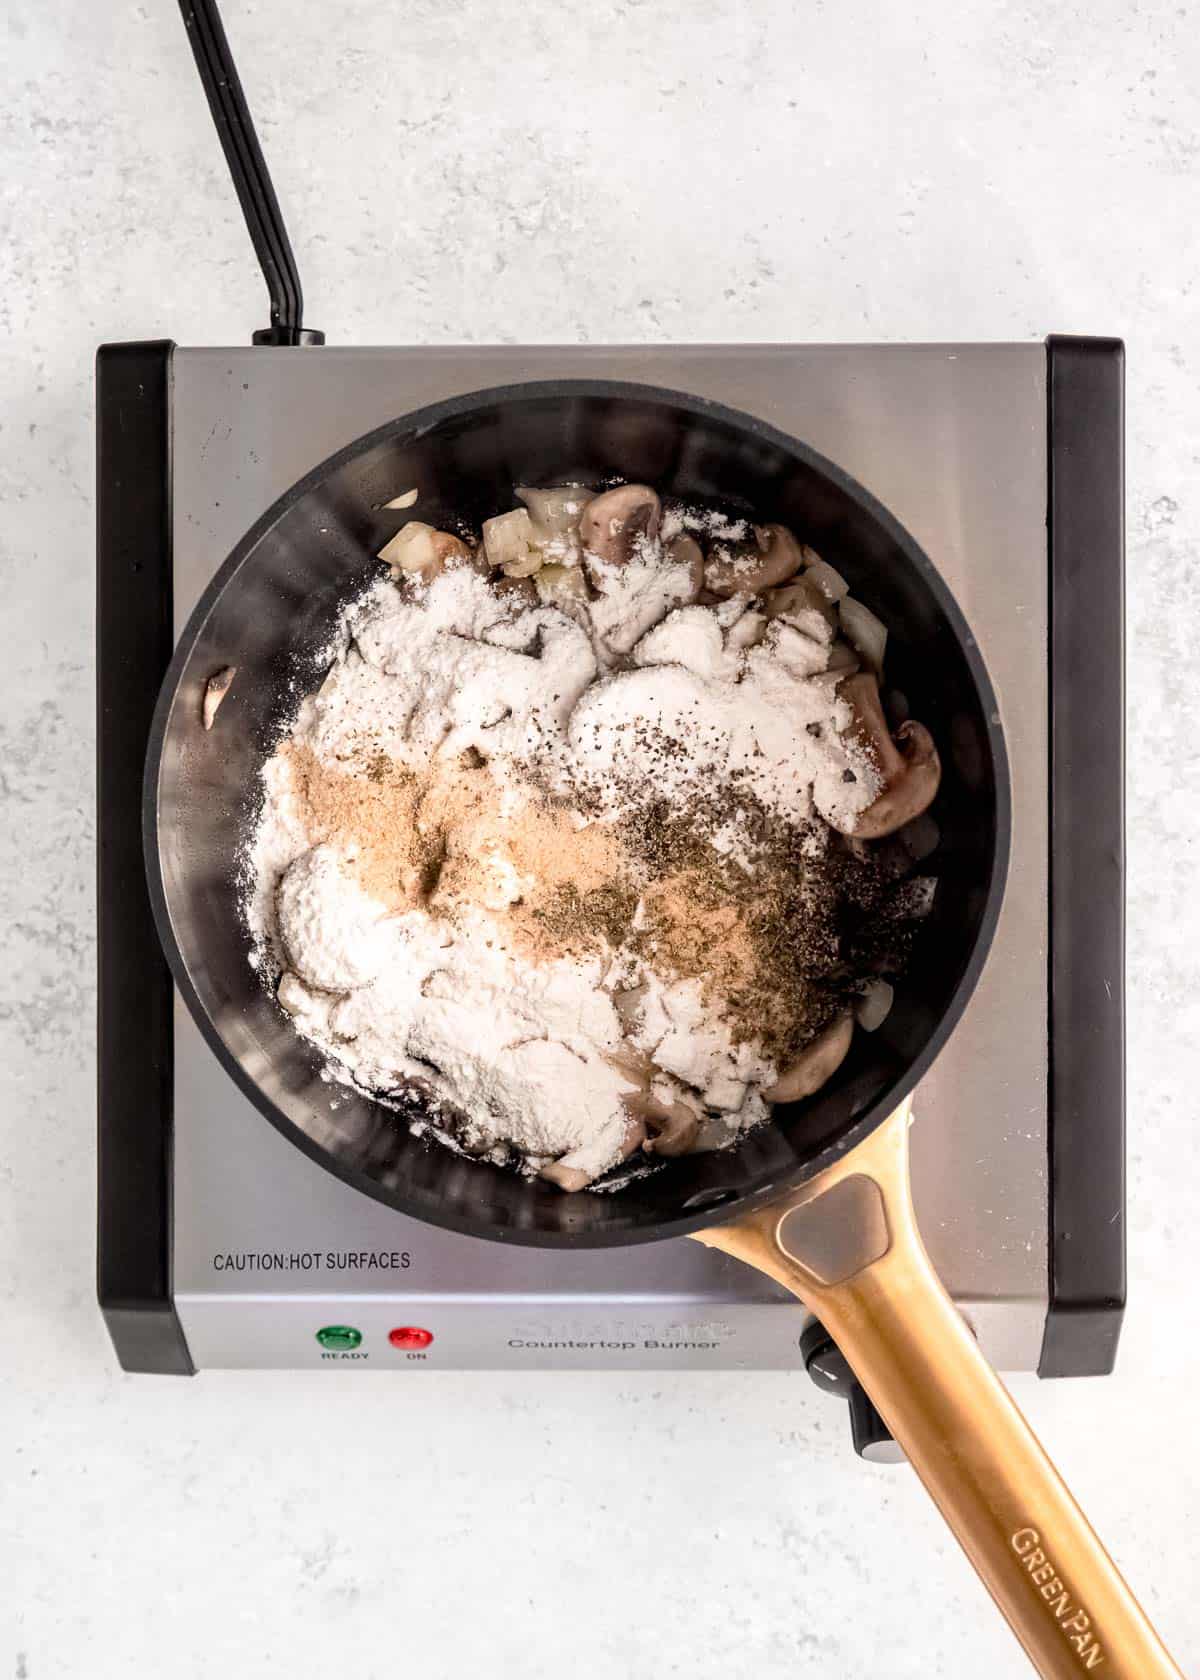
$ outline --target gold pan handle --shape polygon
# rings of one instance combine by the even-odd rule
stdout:
[[[1112,1680],[1182,1680],[1181,1674],[1005,1388],[991,1369],[932,1268],[915,1222],[908,1179],[908,1107],[907,1103],[841,1161],[786,1198],[731,1225],[704,1230],[697,1238],[775,1278],[804,1302],[833,1337],[1041,1675],[1058,1680],[1095,1672]]]

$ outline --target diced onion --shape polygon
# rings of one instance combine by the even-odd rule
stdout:
[[[537,548],[534,529],[528,510],[520,508],[485,521],[482,528],[485,551],[490,564],[501,569],[506,576],[518,578],[530,576],[538,570],[543,559]]]
[[[539,538],[563,537],[577,532],[582,511],[594,497],[594,492],[579,486],[563,486],[548,488],[517,487],[515,494],[528,510]]]
[[[804,574],[805,580],[810,580],[827,600],[839,602],[849,593],[849,584],[835,568],[819,559],[807,568]]]
[[[406,509],[414,505],[419,497],[419,490],[413,488],[383,504],[385,510],[399,510]]]
[[[874,1032],[886,1019],[891,1010],[894,999],[894,989],[887,980],[875,979],[866,983],[855,1007],[855,1017],[860,1027],[867,1032]]]
[[[587,582],[579,567],[551,563],[544,564],[533,577],[539,599],[543,604],[564,607],[575,601],[588,600]]]
[[[843,634],[855,649],[865,664],[878,676],[882,671],[887,639],[887,628],[865,605],[846,595],[839,603],[839,618]]]

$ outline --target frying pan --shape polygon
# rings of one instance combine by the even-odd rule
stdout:
[[[354,443],[297,483],[249,532],[215,576],[187,625],[164,683],[148,750],[144,814],[147,865],[158,928],[180,989],[211,1046],[237,1084],[288,1139],[350,1184],[410,1215],[481,1238],[544,1246],[608,1246],[690,1235],[768,1274],[801,1299],[829,1330],[1041,1673],[1064,1678],[1092,1668],[1136,1680],[1179,1674],[934,1274],[914,1221],[906,1164],[911,1095],[960,1016],[983,964],[1002,898],[1011,813],[1000,717],[980,653],[952,596],[919,546],[870,495],[833,464],[760,420],[678,392],[600,381],[569,381],[482,391],[402,417]],[[937,803],[936,900],[883,1028],[856,1036],[850,1056],[820,1094],[786,1109],[731,1151],[678,1159],[612,1193],[569,1195],[418,1139],[392,1110],[323,1081],[320,1055],[297,1035],[250,968],[233,867],[257,773],[301,684],[317,686],[322,650],[340,607],[371,572],[374,554],[398,524],[381,504],[416,485],[421,519],[438,526],[462,514],[476,522],[511,505],[511,485],[610,476],[649,481],[669,494],[720,501],[790,525],[827,557],[890,628],[888,678],[938,740],[945,772]],[[199,726],[205,682],[225,665],[238,672],[210,733]]]

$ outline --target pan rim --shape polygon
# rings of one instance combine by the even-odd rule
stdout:
[[[482,388],[423,406],[375,427],[318,463],[289,487],[245,532],[216,571],[189,614],[162,679],[147,742],[142,799],[143,854],[154,923],[175,984],[203,1038],[237,1088],[289,1143],[350,1187],[413,1219],[478,1239],[526,1247],[598,1249],[680,1238],[766,1206],[840,1160],[882,1123],[919,1085],[960,1020],[986,963],[1003,901],[1010,858],[1012,813],[1009,761],[997,698],[978,643],[955,596],[924,549],[884,504],[843,468],[801,440],[753,414],[703,396],[634,381],[561,378]],[[943,613],[964,658],[984,712],[995,792],[995,834],[986,896],[974,942],[940,1019],[919,1053],[879,1096],[835,1135],[769,1183],[717,1205],[639,1226],[598,1231],[487,1227],[446,1207],[430,1208],[381,1183],[323,1147],[284,1114],[231,1053],[194,985],[174,930],[158,845],[158,810],[163,751],[183,672],[207,621],[228,584],[264,538],[296,504],[342,467],[378,446],[406,435],[418,436],[475,409],[570,396],[648,402],[715,419],[788,454],[831,483],[873,520],[915,567]]]

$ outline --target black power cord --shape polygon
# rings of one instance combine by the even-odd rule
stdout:
[[[303,326],[303,295],[295,259],[215,0],[180,0],[180,8],[210,109],[269,294],[271,327],[253,333],[254,344],[289,345],[323,345],[324,333]]]

